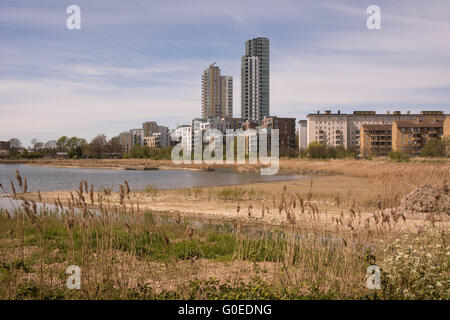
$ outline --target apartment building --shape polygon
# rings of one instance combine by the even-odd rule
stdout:
[[[366,157],[370,155],[385,156],[391,152],[392,148],[392,125],[370,125],[366,124],[361,126],[360,131],[360,154]]]
[[[444,121],[443,126],[443,134],[444,138],[446,138],[450,139],[450,115],[447,115]]]
[[[269,39],[265,38],[256,38],[246,41],[245,48],[245,53],[241,61],[241,117],[245,120],[261,121],[264,117],[270,115],[270,111],[269,96],[270,92],[269,79],[270,75],[269,70]]]
[[[156,121],[150,121],[143,123],[143,127],[142,132],[143,136],[141,137],[142,143],[140,144],[144,146],[164,148],[170,146],[170,141],[169,128],[165,126],[158,125]],[[155,139],[152,138],[155,137]]]
[[[233,115],[233,78],[230,76],[221,76],[220,80],[221,90],[221,109],[222,107],[221,113],[221,117],[232,117]]]
[[[130,132],[132,136],[132,140],[133,146],[136,145],[143,146],[144,129],[131,129]]]
[[[8,141],[0,141],[0,150],[2,150],[9,151],[10,149],[10,142]]]
[[[119,143],[121,147],[121,151],[126,154],[129,154],[134,145],[133,141],[133,137],[130,131],[127,132],[122,132],[119,136]]]
[[[240,118],[226,117],[222,117],[224,118],[221,118],[223,132],[226,132],[227,129],[234,130],[242,129],[243,120]]]
[[[192,149],[192,126],[190,125],[180,125],[172,132],[171,137],[170,137],[172,141],[177,141],[179,144],[181,141],[181,145],[184,150],[187,150],[188,153],[191,153]]]
[[[8,141],[0,141],[0,157],[7,157],[9,155],[10,147],[10,142]]]
[[[220,68],[213,63],[203,72],[202,81],[202,118],[231,117],[233,113],[233,80],[231,76],[222,76]]]
[[[296,143],[295,118],[279,118],[275,116],[265,117],[264,118],[261,123],[261,129],[269,129],[269,133],[271,129],[279,129],[279,148],[282,150],[293,149],[297,149]]]
[[[307,120],[299,120],[298,122],[298,126],[299,144],[299,151],[307,150],[306,149],[308,144],[307,139],[308,139],[307,130]]]
[[[244,130],[255,129],[260,126],[260,122],[258,121],[248,120],[244,122],[243,121],[242,128]]]
[[[315,141],[337,147],[351,148],[358,152],[360,151],[360,130],[362,125],[373,125],[392,124],[397,120],[418,120],[416,119],[435,121],[443,121],[445,117],[444,112],[440,111],[423,111],[419,114],[412,114],[409,112],[403,115],[400,111],[396,111],[391,114],[389,111],[385,114],[378,114],[374,111],[355,111],[351,114],[345,114],[340,112],[334,113],[330,111],[325,111],[325,113],[320,113],[318,110],[317,114],[309,114],[307,117],[307,144]]]
[[[144,137],[150,137],[154,134],[153,133],[157,132],[158,125],[156,121],[150,121],[143,123],[142,128],[143,126],[143,133]]]
[[[423,120],[417,119],[419,120],[398,120],[393,122],[392,129],[392,150],[408,154],[412,156],[417,156],[421,155],[422,149],[426,142],[432,139],[438,139],[443,137],[443,128],[444,122],[436,120],[436,121]]]

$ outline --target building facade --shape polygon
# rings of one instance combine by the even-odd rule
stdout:
[[[134,146],[133,142],[133,138],[131,132],[122,132],[119,136],[119,141],[121,148],[122,153],[127,154],[129,154],[130,153],[133,146]]]
[[[360,154],[366,157],[370,155],[385,156],[389,154],[392,150],[392,125],[362,125],[360,129]]]
[[[269,116],[270,112],[270,76],[269,53],[269,39],[265,38],[256,38],[247,41],[245,45],[245,52],[241,62],[241,117],[245,120],[261,121],[265,116]]]
[[[0,141],[0,150],[2,150],[9,151],[10,149],[10,142],[8,141]]]
[[[9,154],[11,148],[10,147],[10,142],[8,141],[0,141],[0,157],[7,157]]]
[[[279,118],[275,116],[270,117],[266,117],[262,120],[261,125],[261,129],[279,129],[279,146],[280,150],[295,149],[297,148],[296,141],[295,118]]]
[[[233,78],[230,76],[221,76],[220,80],[221,86],[221,105],[222,109],[221,113],[221,117],[232,117],[233,115]]]
[[[443,135],[445,139],[450,139],[450,115],[447,115],[444,121],[443,126]]]
[[[377,125],[388,124],[392,125],[394,121],[399,120],[436,120],[443,121],[445,117],[444,112],[440,111],[423,111],[419,114],[412,114],[408,112],[405,115],[398,111],[392,113],[388,112],[385,114],[378,114],[374,111],[354,111],[353,114],[335,113],[331,113],[331,111],[325,111],[325,113],[309,114],[307,117],[307,144],[314,142],[324,143],[334,147],[342,147],[360,152],[360,130],[362,125]]]
[[[202,118],[228,117],[233,115],[233,80],[231,76],[221,76],[221,69],[213,63],[203,72],[202,81]]]
[[[307,134],[307,120],[299,120],[298,123],[298,134],[299,138],[298,139],[299,147],[299,151],[303,151],[306,150],[308,144],[307,139],[308,139]]]
[[[422,149],[426,142],[432,139],[439,139],[443,137],[443,127],[444,121],[437,121],[422,120],[402,120],[394,121],[392,128],[392,150],[415,156],[421,156]]]
[[[227,129],[234,130],[242,129],[243,120],[241,118],[223,117],[225,118],[221,118],[222,126],[222,131],[225,133]]]
[[[173,131],[171,136],[171,140],[177,142],[177,144],[181,143],[182,148],[188,152],[189,153],[191,153],[192,149],[192,126],[190,125],[180,125]]]
[[[143,146],[144,129],[133,129],[129,131],[132,137],[132,140],[133,146],[136,145]]]
[[[144,123],[143,122],[142,128],[143,126],[143,133],[144,137],[150,137],[154,134],[152,133],[158,132],[157,130],[158,126],[156,121],[149,121]]]

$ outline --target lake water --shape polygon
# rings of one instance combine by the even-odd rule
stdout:
[[[277,175],[269,176],[263,176],[259,174],[255,174],[239,173],[226,168],[213,171],[166,170],[152,170],[146,171],[136,170],[115,170],[95,169],[61,168],[28,166],[23,164],[0,164],[0,181],[7,193],[10,193],[10,180],[14,181],[15,171],[18,170],[23,178],[27,178],[29,191],[76,190],[81,180],[87,180],[88,184],[93,185],[95,190],[105,187],[109,187],[117,190],[119,185],[126,179],[132,190],[140,190],[144,189],[150,185],[158,189],[171,189],[195,187],[235,185],[244,184],[298,179],[300,176]],[[5,199],[0,198],[0,207],[5,203]],[[0,195],[5,192],[0,189]]]

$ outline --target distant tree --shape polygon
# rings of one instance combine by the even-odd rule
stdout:
[[[44,145],[44,143],[39,141],[39,140],[35,138],[31,140],[31,144],[33,145],[33,148],[35,152],[40,150],[43,149]]]
[[[56,155],[57,149],[56,151],[56,146],[57,144],[55,140],[51,140],[47,142],[46,142],[43,148],[42,152],[44,156],[53,157]]]
[[[45,143],[44,148],[47,149],[56,149],[57,143],[55,140],[49,140],[49,141]]]
[[[59,151],[63,152],[67,151],[67,146],[68,140],[69,140],[67,136],[61,136],[57,141],[57,147]]]
[[[119,140],[119,137],[112,137],[109,142],[110,148],[110,152],[113,153],[121,153],[122,149],[122,145],[121,147]]]
[[[16,151],[21,148],[22,148],[22,143],[19,139],[15,138],[13,138],[9,140],[10,144],[10,146],[11,150]]]
[[[106,136],[103,134],[99,134],[90,142],[87,149],[86,149],[88,156],[96,158],[101,158],[104,152],[106,152],[108,144]]]
[[[422,155],[425,157],[444,157],[446,154],[446,146],[444,140],[440,139],[432,139],[427,141],[422,150]]]
[[[150,154],[150,148],[147,146],[141,146],[136,144],[131,150],[131,157],[136,158],[149,158]]]
[[[87,144],[86,140],[82,138],[75,137],[71,137],[71,138],[66,140],[66,149],[69,157],[78,157],[76,158],[82,157],[83,153],[83,149]]]
[[[313,142],[308,145],[306,152],[307,151],[308,158],[317,159],[324,159],[333,157],[333,155],[329,147],[325,144],[317,142]]]

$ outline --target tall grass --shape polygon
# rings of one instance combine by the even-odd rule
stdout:
[[[285,217],[285,225],[277,227],[262,223],[250,225],[239,219],[220,223],[207,220],[191,220],[181,217],[179,212],[161,213],[143,210],[126,183],[121,186],[119,194],[96,192],[83,181],[77,192],[64,199],[58,198],[52,207],[37,207],[34,201],[18,190],[14,198],[21,200],[21,206],[12,212],[2,211],[0,217],[0,299],[267,299],[294,299],[317,298],[340,299],[446,299],[450,298],[448,231],[438,223],[428,223],[418,229],[408,227],[408,221],[400,212],[376,210],[371,217],[363,216],[355,205],[336,217],[321,213],[313,198],[313,182],[307,195],[291,194],[285,189],[273,198],[273,203],[262,207],[261,214]],[[381,290],[369,290],[365,285],[367,267],[374,263],[383,269]],[[67,275],[64,270],[71,265],[78,265],[82,271],[82,290],[69,290],[66,285]],[[223,195],[238,201],[243,192],[238,188],[226,189]],[[255,206],[248,208],[249,219],[260,219]],[[331,227],[325,225],[325,220],[332,219]]]

